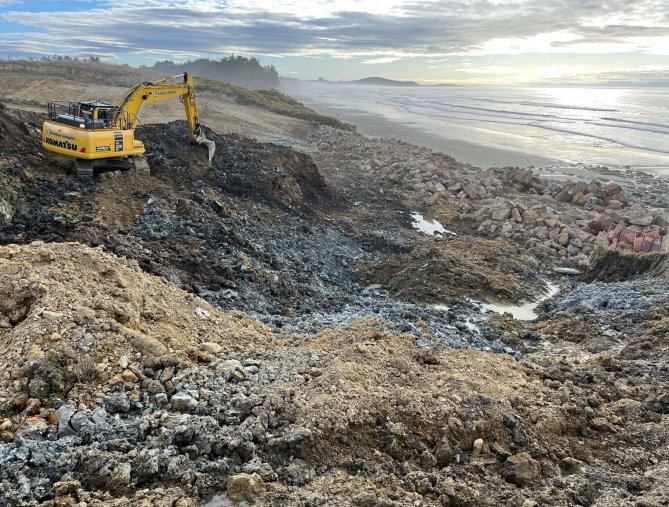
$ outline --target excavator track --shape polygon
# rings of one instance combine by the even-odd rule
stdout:
[[[140,155],[136,155],[131,157],[134,166],[134,170],[145,174],[150,175],[150,168],[147,161],[145,157]]]
[[[92,160],[79,159],[75,159],[77,178],[85,180],[89,180],[93,178],[94,174],[94,164]]]

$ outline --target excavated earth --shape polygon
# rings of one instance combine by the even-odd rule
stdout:
[[[660,506],[669,504],[669,298],[665,255],[638,257],[590,247],[607,205],[617,207],[618,221],[659,223],[665,215],[624,199],[621,189],[598,184],[556,187],[519,168],[479,170],[418,147],[323,129],[314,130],[309,153],[208,131],[218,150],[210,168],[201,149],[188,144],[184,122],[142,128],[151,174],[107,172],[86,183],[71,175],[71,162],[43,152],[39,146],[40,115],[0,108],[0,489],[0,505],[133,505],[414,506]],[[543,297],[549,281],[559,292],[536,307],[537,319],[526,321],[481,312],[481,302],[513,305]],[[438,218],[451,233],[429,236],[412,228],[413,212]],[[566,265],[585,270],[586,251],[595,251],[583,277],[559,277],[552,268]],[[602,209],[584,209],[573,191],[590,190]],[[395,176],[406,169],[410,184]]]

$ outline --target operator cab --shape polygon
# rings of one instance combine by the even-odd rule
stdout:
[[[92,130],[99,129],[111,129],[117,108],[110,103],[99,101],[90,101],[88,102],[69,102],[67,105],[54,102],[48,102],[48,118],[53,121],[69,126],[80,129]]]

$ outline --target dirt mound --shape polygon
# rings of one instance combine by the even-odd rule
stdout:
[[[613,282],[633,279],[641,277],[650,278],[669,278],[669,253],[633,253],[599,247],[590,258],[590,263],[584,277],[588,281],[608,281]]]
[[[331,201],[335,190],[328,184],[317,166],[309,156],[287,147],[266,143],[261,143],[235,135],[222,136],[206,128],[206,136],[216,143],[216,152],[210,168],[206,162],[206,150],[193,147],[188,139],[186,123],[181,120],[164,125],[151,125],[143,127],[138,133],[147,146],[147,156],[154,176],[173,176],[176,171],[186,180],[200,179],[210,185],[226,189],[230,194],[283,205],[292,208],[304,209]]]
[[[424,241],[407,254],[395,256],[379,261],[365,264],[359,269],[364,277],[372,283],[381,284],[396,297],[413,301],[436,303],[448,303],[454,298],[468,297],[489,301],[514,303],[541,295],[545,289],[545,284],[533,269],[534,261],[523,254],[517,246],[503,239],[489,240],[473,237],[457,237],[449,240]]]
[[[41,117],[33,113],[29,113],[24,111],[10,111],[0,102],[0,157],[5,157],[19,154],[24,156],[37,154],[41,139]]]
[[[12,245],[0,248],[0,339],[3,352],[0,368],[12,382],[4,381],[0,398],[6,410],[22,410],[29,397],[37,399],[43,406],[57,406],[61,396],[70,396],[81,387],[82,399],[93,397],[92,387],[105,385],[115,375],[122,373],[121,358],[139,365],[159,362],[172,354],[177,362],[197,358],[202,342],[210,342],[226,351],[252,346],[271,339],[271,334],[259,324],[241,317],[222,314],[204,301],[140,270],[136,262],[117,258],[102,251],[77,244],[46,244],[37,242],[26,246]]]

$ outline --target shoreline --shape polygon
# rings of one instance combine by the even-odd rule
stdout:
[[[381,113],[372,112],[349,106],[339,107],[320,101],[295,87],[287,86],[282,90],[320,113],[330,115],[355,125],[359,133],[368,137],[386,139],[398,139],[419,146],[423,146],[448,155],[465,164],[481,168],[513,166],[532,167],[541,172],[546,168],[560,167],[579,173],[591,167],[603,166],[617,170],[632,169],[655,174],[669,178],[669,156],[633,147],[619,147],[620,152],[607,152],[605,156],[598,157],[597,150],[612,150],[612,147],[589,146],[583,143],[564,143],[564,149],[569,158],[537,154],[543,146],[539,145],[528,150],[507,148],[443,135],[411,120],[404,121],[391,118]],[[495,136],[516,136],[513,131],[506,132],[494,131]],[[484,129],[469,125],[469,130],[480,131],[483,138],[487,135]],[[544,142],[545,147],[552,147],[552,142],[532,137],[538,141]],[[612,159],[620,158],[626,163],[612,163]],[[527,129],[526,125],[518,124],[514,129]],[[431,118],[424,116],[426,123],[430,124]],[[588,174],[584,173],[584,177],[592,177]],[[462,128],[462,124],[455,127]]]

